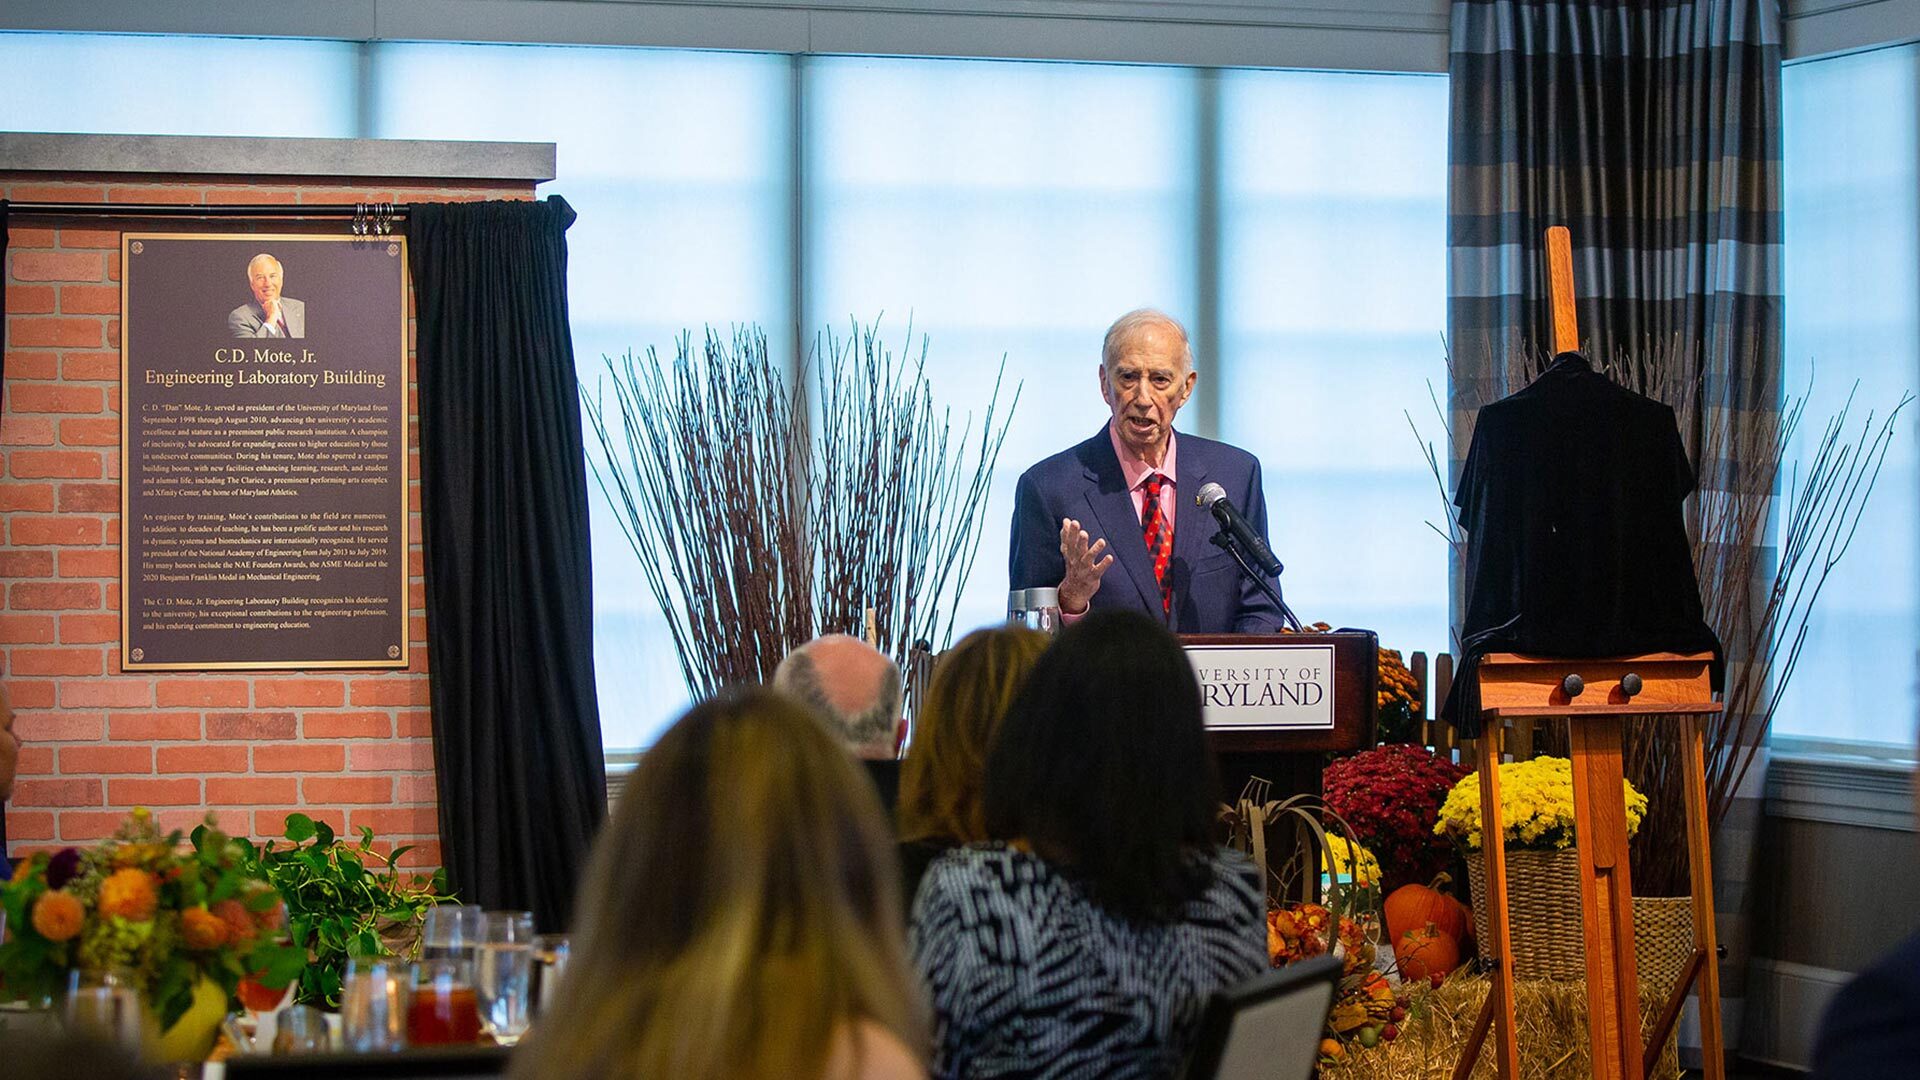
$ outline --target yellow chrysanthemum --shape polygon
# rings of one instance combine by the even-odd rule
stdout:
[[[1573,844],[1575,828],[1571,763],[1565,758],[1545,757],[1524,761],[1500,765],[1501,818],[1504,841],[1508,846],[1563,850]],[[1479,780],[1477,772],[1462,779],[1447,793],[1434,830],[1437,835],[1449,836],[1473,850],[1481,846]],[[1636,834],[1646,814],[1648,801],[1630,782],[1624,784],[1625,810],[1629,838]]]
[[[1333,864],[1331,873],[1336,881],[1349,881],[1363,887],[1379,881],[1381,877],[1381,869],[1375,856],[1363,846],[1335,833],[1328,833],[1326,838],[1328,846],[1321,859],[1321,873],[1328,874],[1327,858],[1330,854]]]

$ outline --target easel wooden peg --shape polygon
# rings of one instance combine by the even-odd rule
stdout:
[[[1546,231],[1546,243],[1553,324],[1554,353],[1577,351],[1580,346],[1577,323],[1570,234],[1566,226],[1551,226]]]

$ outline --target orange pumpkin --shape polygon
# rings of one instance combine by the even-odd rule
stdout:
[[[1383,905],[1383,913],[1390,940],[1397,942],[1408,933],[1430,925],[1458,942],[1465,939],[1470,932],[1471,921],[1466,907],[1440,888],[1451,880],[1445,873],[1437,876],[1430,885],[1405,885],[1390,894]]]
[[[1409,932],[1397,941],[1395,954],[1403,979],[1414,981],[1428,981],[1434,976],[1444,976],[1454,970],[1460,963],[1460,951],[1457,939],[1431,926],[1427,926]]]

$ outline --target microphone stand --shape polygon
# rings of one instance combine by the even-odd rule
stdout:
[[[1210,539],[1213,544],[1226,550],[1231,554],[1242,569],[1278,607],[1282,615],[1284,624],[1296,632],[1301,632],[1303,628],[1297,617],[1284,601],[1276,583],[1257,571],[1248,556],[1234,540],[1229,530],[1223,527]]]

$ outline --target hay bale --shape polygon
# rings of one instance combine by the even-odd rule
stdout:
[[[1321,1080],[1449,1080],[1491,985],[1489,978],[1462,969],[1440,987],[1419,996],[1397,1039],[1366,1050],[1354,1045],[1347,1060],[1322,1067]],[[1592,1075],[1586,1020],[1586,989],[1583,982],[1520,980],[1516,983],[1515,1011],[1522,1080],[1588,1080]],[[1649,1080],[1677,1080],[1680,1076],[1672,1037]],[[1473,1080],[1495,1080],[1498,1074],[1490,1035],[1472,1074]],[[1656,1020],[1664,1001],[1642,990],[1641,1005],[1643,1036]]]

